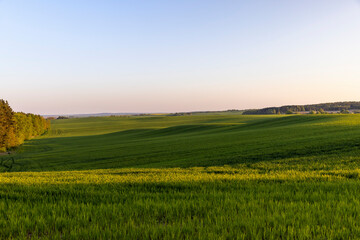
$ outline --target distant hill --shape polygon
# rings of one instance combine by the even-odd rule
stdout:
[[[94,114],[88,113],[90,114],[72,114],[54,115],[42,115],[42,116],[47,118],[52,117],[56,118],[62,116],[69,118],[76,118],[93,117],[110,116],[116,116],[133,115],[140,115],[143,113],[92,113]]]
[[[243,110],[232,109],[228,109],[230,110],[218,111],[200,111],[186,112],[166,113],[155,112],[151,113],[100,113],[80,114],[72,114],[52,115],[42,115],[43,117],[48,118],[78,118],[95,117],[116,116],[142,116],[159,115],[176,116],[197,115],[218,114],[242,114]]]
[[[278,107],[271,107],[260,109],[256,109],[246,110],[242,113],[245,115],[256,115],[279,114],[296,113],[303,112],[309,112],[313,111],[320,112],[340,112],[349,111],[360,110],[360,102],[336,102],[332,103],[325,103],[306,105],[290,105]]]
[[[243,110],[233,109],[228,109],[230,110],[214,111],[199,111],[185,112],[181,112],[171,113],[166,116],[178,116],[195,115],[213,115],[222,114],[220,115],[227,114],[242,114],[243,112]]]

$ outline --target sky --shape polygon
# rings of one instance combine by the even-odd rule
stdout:
[[[61,114],[119,112],[131,113],[148,112],[174,112],[256,108],[294,104],[304,104],[341,101],[360,101],[360,0],[256,0],[252,1],[204,0],[159,1],[155,0],[63,0],[59,1],[39,0],[0,0],[0,98],[8,100],[13,110],[41,114]]]

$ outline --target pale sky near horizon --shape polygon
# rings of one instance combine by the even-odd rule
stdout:
[[[0,0],[0,98],[8,100],[14,110],[42,114],[63,114],[113,112],[171,112],[205,110],[245,109],[292,104],[303,104],[340,101],[360,101],[360,0],[282,0],[278,1],[260,0],[251,1],[207,0],[162,1],[68,0],[57,1],[35,0]]]

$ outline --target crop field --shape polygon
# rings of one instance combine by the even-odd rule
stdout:
[[[353,160],[358,158],[360,142],[360,115],[325,115],[267,116],[217,115],[202,115],[198,116],[183,116],[175,117],[161,116],[139,117],[104,117],[62,120],[55,120],[52,124],[52,128],[48,135],[26,142],[14,156],[15,162],[12,171],[41,171],[78,170],[120,168],[148,168],[216,166],[244,164],[250,164],[275,162],[282,160],[278,163],[292,162],[281,167],[300,167],[307,161],[316,164],[332,164],[348,166],[357,165]],[[296,165],[301,162],[301,166]]]
[[[227,114],[209,115],[173,116],[103,117],[54,120],[51,129],[47,134],[26,142],[10,156],[0,156],[2,163],[13,164],[11,169],[1,167],[0,180],[0,239],[349,239],[360,238],[360,115],[306,115],[258,116]]]

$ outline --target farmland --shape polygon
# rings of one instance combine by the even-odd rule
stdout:
[[[162,239],[185,238],[206,239],[277,239],[281,238],[312,239],[347,239],[360,237],[360,115],[286,115],[259,116],[228,114],[211,115],[177,116],[102,117],[54,120],[48,134],[26,142],[13,154],[14,164],[10,172],[0,173],[0,238],[40,239]],[[3,160],[9,156],[0,156]]]
[[[330,164],[343,165],[347,167],[355,165],[354,159],[358,157],[360,142],[360,115],[333,115],[259,116],[224,115],[202,115],[173,117],[163,116],[137,117],[107,117],[61,120],[57,120],[52,123],[52,128],[47,135],[27,142],[18,150],[18,154],[14,155],[15,159],[14,171],[41,171],[78,170],[120,168],[133,168],[198,167],[246,164],[266,164],[278,162],[285,168],[290,165],[280,163],[291,162],[290,168],[301,167],[306,161],[312,164]]]

